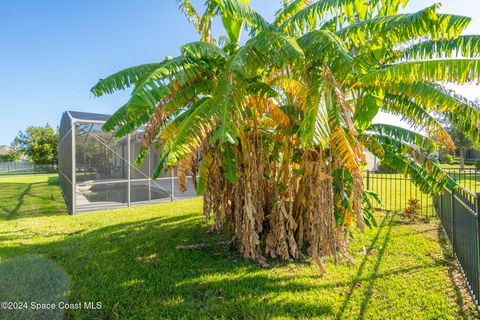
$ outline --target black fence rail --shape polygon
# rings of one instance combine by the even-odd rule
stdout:
[[[423,193],[406,177],[399,173],[391,172],[367,171],[364,175],[365,188],[377,193],[382,201],[380,208],[389,211],[404,211],[407,207],[410,199],[417,199],[421,208],[419,214],[426,216],[438,216],[439,219],[452,247],[461,270],[467,282],[472,295],[476,303],[480,307],[480,181],[480,171],[472,169],[459,170],[454,168],[445,170],[460,186],[452,190],[444,190],[441,194],[431,197]]]
[[[478,307],[479,306],[480,290],[479,265],[480,251],[480,222],[479,218],[480,208],[480,193],[474,193],[462,187],[451,190],[444,190],[443,194],[436,196],[434,201],[434,205],[439,218],[452,247],[462,272],[468,284],[472,295]]]
[[[379,207],[384,210],[391,211],[404,211],[409,205],[408,203],[410,199],[414,199],[418,200],[420,207],[418,214],[425,216],[435,216],[436,214],[433,204],[433,198],[423,193],[413,184],[409,178],[400,173],[392,172],[366,171],[364,175],[365,188],[378,194],[382,201]]]
[[[468,190],[472,192],[480,192],[480,171],[473,168],[468,168],[468,167],[463,170],[455,169],[443,169],[448,174],[460,185]]]

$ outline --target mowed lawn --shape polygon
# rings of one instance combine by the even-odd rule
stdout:
[[[64,316],[68,319],[327,319],[462,319],[476,317],[474,307],[464,287],[451,254],[439,240],[441,234],[436,220],[411,222],[396,214],[378,213],[378,227],[363,233],[355,231],[350,251],[355,261],[354,267],[341,262],[335,265],[331,259],[326,263],[328,273],[324,276],[315,265],[307,262],[289,263],[271,261],[270,268],[262,268],[253,262],[244,261],[226,242],[227,237],[206,234],[209,226],[201,214],[202,203],[200,199],[72,216],[67,215],[55,177],[50,175],[0,177],[0,288],[0,298],[5,298],[8,293],[39,300],[55,296],[62,300],[62,289],[70,303],[101,302],[101,308],[67,310]],[[35,297],[31,292],[22,294],[19,282],[41,290],[43,297]],[[0,311],[0,318],[13,319],[20,313]],[[204,244],[194,249],[177,248],[178,245]],[[15,290],[6,286],[13,277]],[[36,279],[39,283],[28,283],[29,279]],[[48,274],[36,277],[35,272]],[[30,317],[40,314],[30,311]]]
[[[396,211],[404,211],[408,206],[408,201],[411,199],[417,199],[421,207],[421,213],[430,216],[435,216],[432,197],[429,196],[421,192],[419,188],[414,185],[411,181],[402,174],[398,173],[370,173],[369,176],[365,175],[364,182],[365,187],[378,194],[382,201],[380,204],[376,204],[376,206],[387,210]]]
[[[376,206],[389,210],[404,211],[410,199],[416,199],[420,202],[421,208],[421,213],[425,215],[432,216],[436,215],[433,203],[433,198],[422,193],[419,188],[414,185],[410,180],[401,173],[372,173],[364,176],[364,183],[366,188],[377,193],[382,198],[382,203]],[[450,176],[461,186],[474,193],[480,192],[480,172],[473,169],[466,169],[464,172],[457,170],[449,172]]]

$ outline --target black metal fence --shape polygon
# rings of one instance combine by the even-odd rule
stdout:
[[[39,165],[28,162],[0,162],[0,175],[14,175],[29,174],[52,173],[57,173],[57,165]]]
[[[480,208],[480,193],[474,193],[462,187],[451,190],[446,190],[435,198],[434,205],[439,218],[446,234],[452,246],[455,255],[474,299],[479,307],[480,289],[479,266],[480,251],[480,222],[479,218]]]
[[[455,169],[444,169],[444,171],[448,173],[458,184],[470,191],[475,193],[480,191],[480,171],[473,168],[467,168],[463,170]]]
[[[434,206],[434,198],[423,193],[411,182],[410,178],[406,177],[401,173],[392,172],[368,171],[364,174],[365,185],[366,189],[376,192],[380,197],[382,202],[379,208],[390,211],[404,211],[408,206],[408,200],[413,199],[418,200],[420,207],[419,214],[426,216],[438,216]],[[444,169],[445,172],[451,176],[459,185],[473,193],[480,192],[480,171],[472,168],[468,168],[464,170],[454,169]]]
[[[461,186],[451,190],[445,189],[441,194],[431,197],[424,194],[406,177],[399,173],[389,172],[367,171],[364,176],[366,189],[376,192],[382,200],[381,209],[392,211],[404,211],[408,206],[408,200],[417,199],[421,208],[419,214],[426,216],[438,216],[452,247],[462,272],[467,282],[472,295],[478,307],[480,302],[480,182],[480,171],[469,168],[464,170],[454,169],[443,169]]]
[[[378,194],[382,201],[378,208],[389,211],[404,211],[408,206],[409,199],[414,199],[418,200],[420,207],[418,214],[425,216],[435,216],[436,214],[433,204],[433,198],[423,193],[411,182],[410,178],[406,177],[402,173],[390,172],[367,171],[364,176],[365,188]]]
[[[453,190],[446,190],[435,198],[434,205],[444,230],[449,240],[462,272],[467,282],[473,297],[478,307],[480,302],[480,262],[479,264],[480,255],[480,171],[472,168],[467,168],[463,170],[455,169],[444,169],[461,187]]]

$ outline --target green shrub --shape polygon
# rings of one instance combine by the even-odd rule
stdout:
[[[386,163],[385,164],[382,160],[377,166],[377,171],[384,172],[396,172],[396,170]]]
[[[454,162],[454,157],[451,155],[447,153],[443,153],[440,157],[440,163],[445,164],[452,164],[453,160]]]
[[[465,164],[468,165],[476,165],[476,164],[478,160],[477,159],[473,159],[467,158],[465,160]]]
[[[408,205],[406,209],[405,207],[405,214],[411,219],[413,219],[420,211],[422,207],[421,204],[420,200],[412,198],[408,200]]]
[[[475,168],[476,170],[480,170],[480,159],[476,159],[475,164]]]
[[[18,150],[12,149],[14,150],[10,150],[7,154],[4,154],[0,155],[0,162],[15,162],[20,160],[20,153]]]

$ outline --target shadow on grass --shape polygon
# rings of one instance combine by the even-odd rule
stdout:
[[[370,277],[366,278],[367,282],[366,289],[366,294],[361,305],[359,319],[363,319],[365,312],[370,300],[371,294],[367,294],[372,291],[372,289],[375,282],[379,277],[378,273],[385,250],[390,240],[391,232],[392,227],[397,224],[393,219],[394,213],[387,213],[382,220],[374,237],[371,242],[367,252],[372,250],[373,250],[380,238],[381,233],[382,233],[386,227],[386,233],[378,254],[376,256],[373,270]],[[352,296],[351,294],[355,288],[361,281],[364,273],[367,272],[366,267],[369,257],[368,252],[359,265],[354,279],[351,283],[349,289],[350,294],[346,295],[339,311],[336,316],[337,319],[342,319],[345,311]]]
[[[0,248],[2,258],[19,256],[40,255],[52,259],[72,278],[71,302],[98,300],[106,307],[101,310],[67,311],[66,317],[109,318],[116,314],[121,318],[187,318],[196,319],[200,317],[210,318],[214,315],[220,318],[262,318],[275,316],[306,317],[332,315],[332,307],[326,302],[273,301],[272,296],[285,292],[304,292],[320,287],[314,284],[295,283],[295,276],[272,277],[255,263],[245,261],[225,243],[225,236],[206,234],[209,227],[199,214],[194,212],[167,218],[155,218],[140,222],[120,224],[74,235],[61,241],[48,244]],[[175,249],[179,245],[193,244],[204,243],[209,244],[205,248],[192,250]],[[325,286],[334,288],[335,284],[329,284]]]
[[[472,310],[477,313],[473,316],[478,319],[480,315],[477,310],[475,303],[472,298],[460,270],[454,255],[453,250],[450,243],[448,238],[441,224],[439,224],[437,230],[437,236],[440,241],[442,250],[443,257],[443,261],[448,264],[448,272],[450,279],[453,284],[454,289],[455,293],[455,299],[457,304],[462,307],[460,311],[463,319],[467,319],[472,316]]]
[[[189,212],[182,214],[114,225],[93,230],[64,235],[63,240],[50,243],[0,247],[1,258],[29,255],[41,255],[51,259],[71,277],[72,283],[69,301],[73,303],[84,301],[101,301],[104,307],[100,310],[68,310],[66,318],[184,318],[188,319],[207,318],[243,318],[247,319],[280,317],[303,318],[341,318],[350,301],[350,295],[346,296],[339,313],[326,299],[305,300],[297,297],[321,289],[330,292],[340,286],[353,288],[359,281],[368,288],[372,288],[378,280],[393,274],[409,273],[413,270],[429,267],[424,265],[388,271],[383,273],[378,272],[390,238],[390,233],[393,226],[392,217],[384,217],[369,247],[380,247],[376,242],[382,241],[378,254],[366,257],[359,265],[353,281],[322,281],[319,274],[308,275],[302,274],[300,279],[294,274],[281,274],[271,275],[272,270],[260,269],[256,263],[245,261],[225,243],[225,236],[206,234],[209,226],[198,212]],[[178,245],[200,244],[207,244],[203,249],[187,250],[176,249]],[[370,303],[370,297],[366,295],[361,304],[360,319]],[[367,260],[374,265],[373,270],[366,268]]]
[[[370,239],[369,250],[375,249],[375,255],[366,254],[349,275],[328,280],[318,274],[278,272],[259,268],[256,263],[245,261],[225,243],[226,237],[222,235],[207,235],[209,226],[198,212],[191,212],[99,227],[92,230],[90,226],[57,233],[43,234],[41,242],[26,244],[25,237],[20,231],[0,233],[0,254],[1,259],[42,255],[66,272],[71,280],[71,290],[68,297],[69,302],[100,301],[104,307],[100,310],[67,310],[66,318],[226,318],[343,318],[351,313],[353,303],[356,317],[363,319],[371,303],[370,293],[381,279],[400,274],[404,275],[442,264],[444,260],[434,261],[430,264],[418,265],[380,272],[385,253],[391,240],[392,228],[401,227],[410,223],[394,218],[394,214],[386,215]],[[57,177],[51,177],[44,183],[0,183],[0,220],[10,220],[28,217],[62,215],[67,212],[60,195]],[[352,293],[358,283],[362,283],[365,294],[352,300],[352,294],[338,296],[340,307],[335,307],[331,302],[332,292],[343,292],[343,287]],[[200,244],[208,244],[201,249],[191,250],[176,249],[178,245]],[[302,295],[318,295],[315,299],[301,299]],[[457,289],[457,303],[462,303],[460,289]],[[279,264],[280,269],[288,269],[288,264]],[[39,234],[25,232],[33,238]],[[10,240],[8,247],[1,245]],[[50,236],[58,241],[49,241]],[[302,268],[300,263],[294,267]]]
[[[0,207],[5,213],[4,219],[9,220],[17,216],[19,212],[25,201],[25,197],[30,193],[32,186],[40,183],[30,183],[26,184],[12,183],[7,184],[2,184],[3,193],[0,197]],[[10,208],[3,203],[11,203],[15,205],[11,208]],[[19,193],[15,194],[15,190],[23,190]]]
[[[47,308],[43,309],[32,307],[32,303],[55,304],[66,303],[69,289],[69,278],[55,263],[41,256],[26,255],[12,258],[0,262],[0,297],[0,301],[16,303],[19,307],[15,307],[10,309],[6,308],[0,312],[0,320],[31,319],[64,319],[64,311],[60,308]]]
[[[67,214],[67,210],[59,189],[54,180],[50,181],[51,177],[48,182],[19,183],[15,182],[11,183],[7,182],[0,183],[0,220],[10,220],[28,217],[50,216]]]

